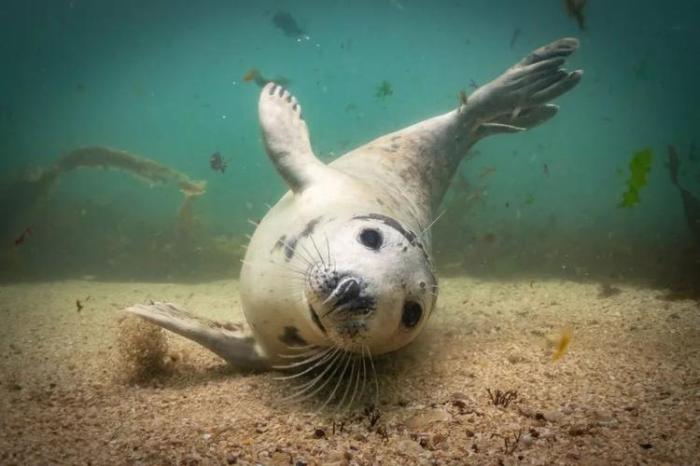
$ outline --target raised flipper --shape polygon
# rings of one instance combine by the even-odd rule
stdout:
[[[288,91],[278,84],[271,82],[262,89],[259,102],[259,117],[266,149],[277,169],[289,186],[294,192],[300,192],[322,173],[327,168],[313,153],[310,142],[308,129],[301,113],[301,108],[296,100]]]
[[[155,302],[150,304],[139,304],[126,308],[125,311],[132,313],[164,328],[194,341],[210,350],[234,366],[242,368],[255,369],[269,369],[269,363],[256,346],[254,338],[244,333],[242,329],[230,324],[223,324],[206,319],[193,316],[170,303]]]
[[[474,132],[477,139],[491,134],[516,132],[531,128],[542,123],[555,115],[558,107],[547,103],[567,92],[577,85],[584,71],[579,70],[569,72],[561,68],[567,57],[577,50],[579,43],[576,38],[564,38],[536,50],[494,80],[476,90],[460,110],[459,115],[467,122],[477,122]]]

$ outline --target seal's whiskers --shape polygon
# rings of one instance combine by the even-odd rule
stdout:
[[[343,407],[346,399],[352,387],[352,383],[354,379],[357,362],[357,356],[353,354],[351,358],[352,359],[352,363],[348,379],[348,383],[346,384],[343,396],[338,405],[339,411],[343,411],[344,409]],[[352,399],[350,403],[352,405]]]
[[[283,398],[281,402],[301,402],[314,396],[325,387],[337,372],[340,366],[338,363],[342,358],[344,352],[337,348],[334,356],[321,373],[309,382],[300,386],[298,391],[288,397]],[[324,379],[324,377],[331,368],[334,368],[332,372]]]
[[[293,265],[283,264],[271,260],[267,262],[281,268],[290,273],[289,277],[296,278],[300,278],[304,279],[306,277],[307,271],[302,269],[298,269],[292,266]],[[241,261],[244,265],[253,266],[257,264],[261,264],[261,262],[255,262],[243,259]]]
[[[362,348],[362,380],[361,387],[359,391],[359,397],[360,395],[361,397],[365,390],[367,379],[367,370],[366,363],[367,359],[365,356],[365,352],[367,349],[365,345],[363,345]]]
[[[336,266],[331,257],[330,243],[329,242],[328,236],[324,231],[324,235],[326,246],[327,258],[329,266],[333,269],[334,273],[336,269]]]
[[[324,364],[328,360],[335,357],[339,350],[338,348],[328,348],[328,351],[323,351],[316,355],[313,355],[305,360],[285,365],[274,365],[273,368],[278,369],[290,369],[296,367],[301,367],[312,362],[317,361],[316,363],[305,369],[297,373],[285,376],[279,376],[274,378],[277,380],[287,380],[300,377],[301,376]]]
[[[430,224],[421,231],[419,236],[424,239],[424,236],[437,221],[446,213],[446,209],[436,216],[436,217]]]
[[[342,372],[340,374],[333,389],[326,399],[324,403],[316,410],[319,411],[326,407],[330,401],[334,398],[336,392],[343,381],[349,364],[353,356],[352,352],[345,352],[345,361]]]
[[[330,261],[327,265],[314,239],[313,234],[312,236],[311,234],[310,239],[319,258],[321,262],[325,268],[329,268],[330,266]]]
[[[375,399],[374,406],[378,406],[379,396],[379,388],[378,379],[373,360],[369,347],[367,347],[368,358],[370,363],[373,376],[375,384]]]
[[[279,357],[287,359],[294,359],[303,358],[308,356],[317,354],[321,352],[330,350],[332,348],[321,348],[315,345],[297,346],[292,347],[288,345],[288,348],[295,350],[304,350],[308,349],[310,351],[305,351],[300,353],[290,354],[278,354]]]

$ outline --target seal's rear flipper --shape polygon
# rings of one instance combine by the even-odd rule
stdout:
[[[253,337],[245,334],[241,328],[231,324],[223,324],[206,319],[193,316],[169,303],[156,302],[149,304],[137,304],[124,310],[198,343],[210,350],[231,364],[237,367],[253,369],[264,369],[269,367],[268,361],[260,352],[256,346]]]

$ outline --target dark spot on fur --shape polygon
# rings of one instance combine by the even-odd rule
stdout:
[[[292,326],[284,326],[284,333],[278,337],[280,341],[291,347],[306,346],[307,342],[300,336],[297,328]]]
[[[376,198],[376,201],[378,204],[383,206],[384,204],[384,203],[380,198]]]
[[[315,228],[321,220],[322,216],[319,216],[309,221],[304,228],[298,235],[291,237],[283,244],[285,247],[284,251],[286,260],[287,262],[291,260],[294,256],[297,243],[299,239],[310,236],[313,232]]]
[[[280,249],[285,246],[285,243],[286,235],[282,235],[275,243],[273,247],[271,252],[274,252]]]
[[[294,237],[287,242],[284,252],[287,261],[291,260],[295,253],[295,250],[297,242],[297,239],[298,238]]]
[[[320,221],[322,217],[320,216],[318,217],[313,219],[308,222],[304,229],[300,234],[299,236],[302,237],[306,237],[312,234],[315,228],[318,224]]]

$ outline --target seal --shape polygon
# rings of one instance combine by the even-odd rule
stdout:
[[[298,101],[282,86],[269,82],[262,90],[259,102],[259,116],[266,152],[290,189],[260,222],[249,244],[239,279],[243,311],[253,334],[246,334],[241,328],[197,318],[168,303],[139,304],[126,310],[200,343],[236,366],[262,369],[278,367],[294,370],[294,377],[323,367],[323,373],[306,385],[306,392],[323,388],[315,382],[325,374],[343,376],[366,370],[364,361],[372,356],[395,351],[413,341],[433,314],[439,289],[431,256],[431,230],[440,202],[459,163],[476,142],[493,134],[521,132],[545,122],[557,114],[558,107],[549,102],[570,90],[580,81],[582,70],[569,72],[561,67],[578,46],[578,40],[566,37],[534,51],[495,80],[462,97],[456,109],[386,135],[352,151],[326,165],[313,154],[309,133]]]

